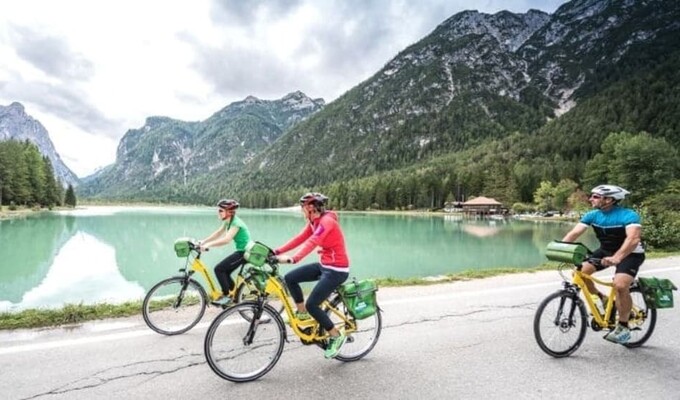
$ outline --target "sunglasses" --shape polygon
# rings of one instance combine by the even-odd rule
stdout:
[[[590,194],[590,198],[596,199],[600,199],[603,197],[601,196],[596,194],[592,194],[591,196]]]

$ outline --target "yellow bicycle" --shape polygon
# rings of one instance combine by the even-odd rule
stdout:
[[[206,266],[201,260],[201,248],[194,240],[181,238],[176,242],[175,249],[179,257],[186,257],[185,266],[178,271],[182,274],[162,280],[152,287],[144,298],[142,314],[145,322],[155,332],[166,335],[175,335],[185,333],[196,325],[201,319],[205,313],[207,306],[222,295],[222,291],[218,289]],[[256,298],[257,287],[253,282],[250,275],[246,273],[243,264],[235,278],[235,285],[227,295],[232,299],[232,304],[240,303],[246,300]],[[192,275],[197,272],[203,277],[208,285],[208,293],[204,288]],[[274,305],[275,309],[282,310],[282,305]]]
[[[535,338],[541,350],[554,357],[567,357],[579,348],[585,338],[588,325],[586,307],[592,316],[590,327],[595,331],[614,329],[616,324],[616,292],[612,282],[606,282],[581,272],[580,260],[574,263],[564,262],[559,264],[558,271],[564,280],[562,289],[549,295],[538,305],[533,324]],[[623,345],[630,348],[639,347],[649,339],[654,330],[657,316],[656,309],[647,306],[637,279],[631,284],[630,291],[633,305],[629,319],[631,340]],[[586,284],[587,279],[610,289],[602,311],[595,302],[600,302],[597,294],[591,293]],[[601,260],[593,258],[585,258],[592,263],[597,265]],[[571,270],[571,279],[564,274],[564,270]],[[578,294],[583,291],[583,301]],[[585,251],[590,254],[586,247]]]
[[[222,378],[234,382],[245,382],[257,379],[269,372],[278,361],[283,351],[284,341],[288,341],[286,328],[283,318],[267,301],[269,296],[273,296],[282,302],[290,327],[295,335],[306,345],[314,344],[325,350],[330,334],[313,319],[300,320],[295,317],[292,301],[278,272],[278,265],[275,258],[269,257],[267,263],[260,267],[248,266],[248,273],[254,277],[259,289],[257,299],[252,301],[246,301],[225,310],[214,319],[207,332],[204,343],[204,349],[207,362],[213,371]],[[381,333],[382,322],[380,309],[375,304],[375,312],[370,315],[361,315],[362,319],[357,319],[346,303],[346,297],[336,291],[322,304],[322,308],[331,318],[337,328],[344,331],[348,338],[335,359],[346,362],[359,360],[368,354],[375,346]]]

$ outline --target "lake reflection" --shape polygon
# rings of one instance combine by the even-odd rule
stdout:
[[[145,291],[161,279],[175,274],[185,261],[176,257],[173,250],[174,239],[183,236],[203,238],[220,226],[213,208],[152,207],[140,208],[112,207],[92,207],[68,212],[48,213],[24,219],[0,221],[0,311],[30,308],[60,307],[66,303],[116,303],[143,297]],[[470,220],[451,215],[419,216],[342,213],[339,217],[345,233],[351,264],[351,275],[358,278],[373,277],[403,278],[433,276],[453,273],[468,269],[486,269],[500,267],[532,267],[545,261],[543,251],[549,240],[562,237],[573,224],[504,220]],[[248,225],[254,238],[274,247],[282,244],[302,229],[304,222],[299,212],[251,210],[240,210],[239,214]],[[231,244],[205,254],[204,261],[211,267],[234,250]],[[313,252],[303,262],[317,261],[318,255]],[[592,245],[593,237],[586,237],[586,243]],[[292,266],[283,266],[282,273],[289,271]]]

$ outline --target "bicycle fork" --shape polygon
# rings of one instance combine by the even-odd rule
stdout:
[[[572,287],[568,287],[565,284],[565,295],[560,297],[560,302],[558,310],[556,314],[554,322],[555,326],[559,326],[563,330],[567,330],[570,328],[575,327],[574,316],[575,311],[578,306],[578,293]],[[568,312],[568,316],[565,321],[562,317],[565,312],[565,303],[567,298],[571,298],[571,306]]]
[[[257,329],[259,325],[261,316],[264,308],[265,301],[263,296],[258,296],[257,305],[251,318],[249,327],[243,339],[243,343],[247,346],[251,345],[254,339]]]
[[[188,277],[183,280],[183,281],[181,289],[179,293],[173,306],[175,309],[180,307],[184,297],[184,295],[189,284],[189,279]]]

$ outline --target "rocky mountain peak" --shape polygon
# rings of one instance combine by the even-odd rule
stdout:
[[[15,116],[22,117],[26,117],[25,108],[21,103],[17,102],[13,102],[8,106],[4,107],[0,106],[0,116],[6,117]]]
[[[28,140],[36,145],[41,153],[49,158],[52,164],[56,176],[63,185],[71,184],[76,185],[80,182],[75,174],[65,165],[56,151],[47,131],[41,123],[26,113],[23,105],[18,102],[14,102],[7,106],[0,106],[0,140],[7,140],[12,139],[21,141]]]
[[[506,11],[501,11],[493,15],[472,11],[464,11],[453,16],[440,25],[436,30],[443,39],[454,40],[470,35],[488,35],[496,39],[505,51],[514,52],[535,32],[550,20],[550,14],[536,10],[531,10],[523,14],[517,14]]]
[[[311,108],[311,109],[318,108],[326,104],[322,99],[318,99],[314,100],[308,97],[307,95],[300,91],[295,91],[284,96],[281,101],[284,105],[296,110]]]

